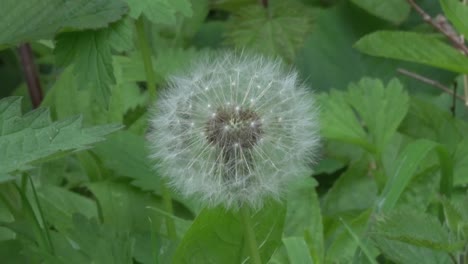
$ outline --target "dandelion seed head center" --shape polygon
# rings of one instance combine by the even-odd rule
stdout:
[[[215,115],[206,122],[205,129],[205,134],[206,138],[210,144],[215,145],[222,149],[227,150],[234,148],[232,147],[252,148],[260,139],[263,133],[261,120],[257,113],[249,109],[245,109],[239,106],[233,107],[228,106],[226,107],[218,108]]]

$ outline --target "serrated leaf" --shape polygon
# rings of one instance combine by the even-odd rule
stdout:
[[[439,222],[436,217],[426,213],[404,210],[406,211],[395,211],[378,219],[374,232],[376,236],[382,236],[389,239],[407,243],[416,246],[429,248],[433,250],[438,250],[452,252],[462,249],[465,244],[464,242],[455,240],[443,226]]]
[[[30,163],[52,157],[56,157],[68,152],[82,150],[88,148],[92,144],[101,141],[104,136],[119,129],[119,125],[109,125],[86,128],[82,128],[81,123],[81,117],[72,118],[52,123],[50,119],[48,111],[41,109],[31,112],[23,116],[21,114],[21,103],[19,97],[9,97],[0,100],[0,174],[4,174],[18,170],[22,170],[27,169]]]
[[[455,162],[454,167],[454,184],[458,186],[462,186],[468,184],[468,138],[464,138],[457,146],[454,155]]]
[[[400,123],[407,113],[409,106],[409,96],[403,89],[402,84],[396,79],[392,79],[386,87],[380,80],[376,79],[363,78],[356,84],[351,84],[348,89],[348,95],[349,101],[364,123],[370,134],[373,144],[377,147],[377,151],[382,152],[390,140],[394,135]]]
[[[126,19],[113,24],[108,28],[100,30],[65,33],[61,34],[57,37],[57,42],[55,50],[56,60],[58,64],[62,66],[73,65],[74,72],[76,76],[77,86],[80,89],[90,89],[96,100],[107,108],[109,103],[111,92],[111,85],[115,84],[115,79],[112,61],[112,48],[122,52],[132,47],[132,31],[129,20]]]
[[[320,104],[325,111],[321,111],[321,125],[322,133],[324,137],[350,143],[361,146],[366,149],[371,149],[373,148],[367,141],[365,132],[356,118],[352,108],[346,101],[346,93],[334,90],[333,90],[328,94],[321,94],[318,99]]]
[[[352,0],[353,3],[364,9],[374,15],[380,18],[390,21],[394,23],[400,23],[407,18],[410,12],[410,5],[404,0],[388,0],[384,1],[374,0]]]
[[[125,3],[119,0],[99,0],[95,1],[81,0],[68,1],[54,0],[3,0],[0,15],[1,20],[0,25],[0,44],[16,44],[27,41],[52,38],[59,31],[65,29],[69,30],[72,29],[80,30],[87,29],[95,29],[105,27],[110,23],[118,20],[128,11]]]
[[[310,8],[297,1],[285,1],[277,0],[269,2],[268,10],[259,3],[245,7],[236,12],[234,18],[229,24],[230,30],[229,30],[227,42],[241,48],[246,47],[269,55],[280,56],[290,63],[294,60],[297,51],[303,44],[306,36],[312,31],[314,14]]]
[[[186,16],[192,16],[192,10],[190,1],[186,0],[142,0],[140,1],[126,0],[130,8],[130,16],[136,19],[140,17],[143,13],[151,22],[156,23],[167,24],[171,25],[176,23],[176,13],[180,12],[181,13]]]
[[[459,32],[461,34],[465,36],[465,39],[468,35],[468,22],[467,18],[468,16],[468,6],[460,1],[454,0],[441,0],[440,3],[443,9],[446,16]]]
[[[380,57],[397,59],[419,63],[441,68],[460,73],[468,73],[468,58],[464,56],[456,49],[443,42],[438,36],[424,34],[412,32],[392,31],[380,31],[364,36],[355,44],[355,48],[367,54]]]
[[[214,209],[205,209],[199,214],[187,232],[176,250],[173,263],[223,263],[227,264],[242,263],[249,256],[247,243],[244,237],[244,230],[240,215],[222,208],[216,208]],[[285,213],[285,209],[279,203],[272,203],[252,215],[252,221],[261,258],[265,262],[269,259],[280,242]]]
[[[302,49],[298,53],[295,64],[304,80],[315,90],[322,91],[327,91],[332,88],[340,90],[346,89],[349,83],[359,81],[363,76],[367,76],[380,79],[385,83],[395,77],[397,68],[403,68],[437,80],[442,83],[450,83],[456,75],[446,71],[420,64],[376,57],[365,54],[353,48],[353,44],[365,35],[389,26],[386,22],[375,17],[348,1],[338,1],[333,7],[320,10],[313,33],[307,39]],[[439,91],[430,86],[412,78],[407,77],[400,79],[408,90],[426,93],[438,93]],[[436,7],[435,11],[431,6],[438,6],[437,1],[424,1],[418,3],[429,9],[434,13],[441,13]],[[420,23],[420,17],[414,16],[417,23]],[[384,5],[387,1],[377,1],[380,5]]]

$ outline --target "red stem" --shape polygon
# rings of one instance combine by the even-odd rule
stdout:
[[[34,108],[37,108],[41,103],[43,99],[43,95],[36,66],[34,62],[34,57],[30,45],[27,43],[23,43],[25,44],[20,45],[18,49],[24,74],[26,80],[31,101]]]

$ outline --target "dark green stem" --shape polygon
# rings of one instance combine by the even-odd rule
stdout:
[[[161,185],[163,202],[166,212],[170,214],[171,215],[173,215],[173,209],[171,196],[170,191],[167,187],[164,181]],[[176,228],[175,223],[172,217],[168,216],[166,216],[166,227],[169,238],[176,240],[177,238]]]

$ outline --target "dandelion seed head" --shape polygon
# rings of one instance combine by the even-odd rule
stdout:
[[[259,209],[267,198],[279,199],[289,181],[310,175],[310,165],[314,160],[319,143],[316,107],[311,92],[299,81],[295,72],[287,69],[280,61],[246,53],[229,52],[200,58],[185,72],[171,77],[167,88],[163,93],[153,109],[150,121],[152,129],[148,136],[151,150],[151,158],[155,160],[160,174],[168,180],[169,184],[185,196],[190,197],[196,196],[209,206],[222,205],[229,209],[236,209],[243,205]]]

